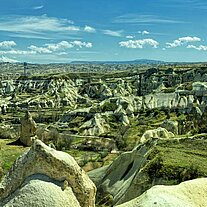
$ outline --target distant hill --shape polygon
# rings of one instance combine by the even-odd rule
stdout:
[[[144,59],[136,59],[138,60],[124,61],[72,61],[71,64],[132,64],[145,65],[160,64],[166,64],[166,62],[158,60]]]

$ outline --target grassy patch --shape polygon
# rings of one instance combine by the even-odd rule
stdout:
[[[22,146],[6,145],[12,141],[10,140],[4,140],[0,139],[0,162],[1,166],[0,166],[3,170],[3,174],[7,173],[11,166],[14,162],[18,156],[19,156],[29,148],[22,147]]]
[[[199,139],[184,139],[179,141],[159,141],[157,146],[153,149],[148,158],[149,160],[147,165],[144,170],[148,173],[151,179],[156,178],[161,178],[166,181],[166,184],[177,184],[186,180],[194,179],[200,177],[207,177],[207,165],[206,161],[207,157],[207,140]]]

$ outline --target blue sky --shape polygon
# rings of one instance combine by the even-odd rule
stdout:
[[[75,60],[131,60],[144,58],[168,61],[207,61],[207,2],[203,0],[116,0],[80,0],[76,1],[68,0],[1,0],[0,13],[0,61],[14,61],[38,63],[65,62],[66,63]]]

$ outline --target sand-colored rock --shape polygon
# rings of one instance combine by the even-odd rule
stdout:
[[[169,138],[174,137],[174,134],[171,132],[170,132],[164,128],[160,127],[159,128],[151,130],[147,130],[142,136],[140,140],[141,143],[143,143],[152,138]]]
[[[72,157],[66,153],[59,151],[57,151],[47,146],[39,140],[35,140],[30,150],[18,158],[6,176],[2,181],[0,185],[0,202],[5,202],[5,200],[9,195],[13,200],[7,201],[10,202],[19,201],[17,200],[21,198],[15,197],[19,190],[25,191],[23,189],[25,181],[27,186],[28,184],[26,180],[29,176],[42,175],[54,180],[53,184],[57,182],[63,186],[63,189],[66,189],[65,182],[71,188],[74,195],[77,199],[81,207],[91,207],[95,206],[95,199],[96,187],[86,174],[78,165]],[[59,191],[58,187],[54,187],[58,192],[50,192],[52,196],[53,193],[58,196]],[[47,189],[47,185],[41,185],[46,188],[41,190],[44,191]],[[65,194],[61,195],[65,198]],[[16,204],[12,206],[19,206]],[[24,192],[21,197],[24,196]],[[50,204],[46,205],[50,207]],[[52,186],[51,182],[49,185]],[[73,197],[71,193],[69,194]],[[74,200],[73,198],[70,199]],[[65,201],[68,202],[68,200]]]
[[[49,177],[41,175],[32,175],[25,180],[21,188],[17,190],[10,196],[6,199],[5,200],[3,204],[4,207],[9,207],[13,206],[18,207],[48,207],[46,206],[55,207],[80,207],[79,203],[76,198],[72,190],[72,188],[67,186],[64,190],[62,186],[62,182],[58,182],[49,178]]]
[[[199,178],[201,179],[197,179],[189,181],[184,182],[178,185],[172,186],[165,186],[161,185],[155,186],[150,189],[137,198],[134,199],[130,201],[120,205],[117,205],[117,207],[205,207],[207,204],[207,178]]]
[[[32,142],[33,137],[34,138],[37,127],[36,124],[31,115],[29,112],[30,111],[26,111],[25,115],[21,120],[21,129],[20,140],[23,144],[27,146],[31,146]]]

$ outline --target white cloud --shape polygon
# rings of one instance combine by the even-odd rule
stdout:
[[[92,46],[92,43],[88,42],[84,42],[78,41],[77,40],[69,43],[73,44],[71,45],[78,46],[80,48],[84,47],[89,48],[93,47]]]
[[[80,27],[76,26],[68,26],[64,28],[63,27],[63,31],[69,31],[73,32],[80,31]],[[61,32],[61,29],[60,30]]]
[[[151,34],[149,32],[145,30],[145,31],[142,32],[143,35]]]
[[[43,16],[9,16],[1,17],[0,20],[0,31],[4,31],[18,33],[37,34],[53,32],[57,33],[58,32],[76,32],[81,30],[78,26],[70,25],[73,24],[73,21],[67,19],[63,19],[54,17],[49,17],[45,15],[41,15]]]
[[[167,41],[166,46],[167,44],[166,48],[173,48],[178,47],[190,42],[197,42],[201,41],[201,39],[197,37],[193,37],[187,36],[186,37],[182,37],[175,40],[171,43],[168,43]]]
[[[75,46],[73,44],[66,41],[62,41],[56,44],[45,44],[45,47],[46,45],[48,49],[53,51],[57,51],[64,50],[69,48],[73,48]]]
[[[127,39],[132,39],[136,36],[127,35],[129,36],[126,36]]]
[[[137,48],[141,49],[145,47],[146,46],[150,46],[154,48],[157,48],[159,44],[158,42],[152,39],[143,39],[141,40],[131,40],[119,42],[119,45],[122,47],[131,48],[136,49]]]
[[[92,27],[86,25],[84,28],[84,30],[85,32],[94,33],[96,32],[96,29]]]
[[[113,23],[130,24],[135,24],[152,23],[161,23],[170,24],[179,23],[183,23],[185,22],[170,19],[162,18],[158,16],[154,15],[147,15],[131,14],[124,14],[126,15],[119,16],[114,19]]]
[[[187,48],[190,49],[195,49],[201,51],[207,51],[207,46],[202,45],[198,46],[192,45],[188,45]]]
[[[77,40],[69,42],[65,41],[62,41],[56,44],[45,44],[45,47],[46,45],[48,49],[54,51],[58,51],[67,49],[72,48],[77,46],[77,47],[81,48],[86,47],[86,48],[90,48],[92,47],[92,43],[88,42],[84,42]]]
[[[0,57],[0,62],[8,62],[13,63],[20,62],[18,61],[14,59],[13,59],[3,56]]]
[[[45,54],[49,54],[53,52],[47,48],[43,47],[38,47],[34,45],[32,45],[27,48],[30,49],[32,52],[37,53],[43,54],[41,53]]]
[[[12,50],[0,51],[0,55],[23,55],[34,54],[37,52],[31,51],[22,50],[18,50],[10,49]]]
[[[16,46],[16,43],[13,41],[2,41],[4,42],[0,42],[0,48],[3,49],[9,49],[14,46]]]
[[[50,37],[45,35],[41,35],[40,33],[40,35],[34,34],[17,34],[13,33],[15,34],[11,34],[7,35],[10,37],[21,38],[34,39],[49,40],[51,39],[51,35]]]
[[[186,37],[182,37],[178,39],[178,40],[182,42],[182,41],[185,42],[192,42],[201,41],[201,39],[197,37],[192,37],[188,36]]]
[[[58,43],[48,44],[44,44],[44,45],[40,47],[33,45],[31,45],[27,48],[30,50],[16,50],[11,48],[10,50],[0,50],[0,55],[27,55],[46,54],[57,54],[71,48],[90,48],[93,46],[91,42],[84,42],[76,40],[74,41],[69,42],[65,41],[62,41]]]
[[[108,30],[103,30],[103,33],[107,35],[117,37],[121,37],[123,32],[123,30],[116,31]]]
[[[74,24],[74,22],[68,19],[52,17],[46,16],[48,15],[34,16],[26,16],[14,15],[12,16],[6,16],[0,17],[0,31],[7,32],[8,36],[24,38],[41,39],[62,39],[66,38],[71,39],[82,39],[81,37],[77,37],[77,34],[80,34],[84,32],[92,33],[96,33],[96,29],[88,25],[86,25],[83,27]],[[115,32],[114,35],[116,35]]]
[[[33,7],[34,10],[38,10],[44,8],[44,5],[41,5]]]
[[[145,30],[143,31],[138,31],[139,34],[146,35],[150,34],[151,33]]]
[[[90,42],[84,42],[76,40],[74,41],[69,42],[65,41],[62,41],[58,43],[54,44],[45,44],[44,47],[39,47],[32,45],[28,47],[32,52],[36,53],[45,54],[49,54],[58,51],[66,51],[64,50],[76,47],[81,48],[85,47],[86,48],[90,48],[92,47],[92,43]]]

